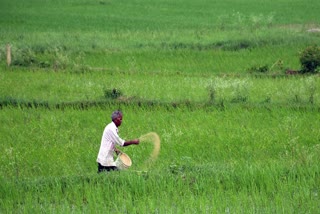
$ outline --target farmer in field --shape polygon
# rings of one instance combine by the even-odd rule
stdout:
[[[114,111],[111,116],[112,123],[111,121],[105,128],[102,136],[101,143],[97,159],[98,165],[98,173],[105,171],[115,170],[119,170],[115,164],[114,157],[113,158],[114,152],[119,153],[119,151],[116,147],[116,145],[121,146],[127,146],[135,144],[138,145],[139,143],[139,139],[132,140],[130,141],[126,141],[120,138],[118,134],[118,127],[121,125],[122,121],[123,115],[121,111]]]

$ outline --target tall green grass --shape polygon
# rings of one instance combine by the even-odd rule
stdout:
[[[199,166],[209,163],[255,163],[262,164],[266,161],[279,160],[285,160],[305,164],[317,158],[313,153],[318,151],[319,136],[317,123],[319,115],[317,111],[301,111],[278,108],[272,109],[247,109],[240,107],[235,107],[228,110],[200,110],[190,111],[185,108],[173,110],[168,110],[164,108],[150,109],[122,105],[125,115],[124,125],[121,129],[122,137],[131,139],[155,130],[162,139],[162,148],[158,168],[162,169],[168,167],[172,164],[183,164]],[[109,115],[112,110],[109,106],[109,109],[93,109],[85,111],[74,109],[57,110],[37,109],[16,109],[7,108],[0,110],[2,123],[1,132],[2,149],[3,153],[1,160],[4,168],[1,172],[4,178],[48,176],[94,172],[96,151],[99,147],[101,135],[105,124],[110,120]],[[148,149],[152,149],[152,145],[143,144],[138,147],[129,147],[124,149],[132,154],[133,160],[137,156],[137,167],[149,154]],[[69,160],[75,162],[69,164]]]
[[[161,137],[161,152],[156,162],[145,173],[144,163],[152,149],[152,145],[147,143],[122,149],[133,159],[133,166],[128,171],[97,175],[95,161],[104,125],[109,121],[109,115],[112,109],[93,109],[85,111],[74,109],[57,110],[35,109],[14,109],[6,108],[1,111],[1,123],[6,125],[1,127],[1,149],[4,153],[1,157],[1,210],[5,212],[13,209],[22,212],[48,210],[52,212],[92,212],[96,209],[112,212],[182,212],[217,212],[228,210],[232,212],[280,212],[284,211],[315,212],[319,207],[319,135],[318,112],[303,112],[284,109],[266,109],[246,110],[239,108],[221,111],[217,110],[212,111],[179,109],[169,111],[163,108],[153,109],[135,108],[123,106],[121,108],[125,114],[123,125],[120,129],[120,134],[126,138],[134,138],[151,131],[157,132]],[[161,203],[156,202],[161,198]]]
[[[259,104],[263,103],[272,104],[279,104],[292,105],[299,104],[315,106],[319,103],[319,80],[318,76],[293,76],[267,77],[258,74],[256,75],[225,75],[195,74],[156,72],[152,73],[136,72],[100,71],[96,72],[78,73],[45,72],[39,71],[32,72],[18,71],[13,72],[0,72],[0,96],[2,103],[14,101],[19,103],[34,101],[39,103],[45,102],[51,105],[66,102],[83,102],[90,101],[95,102],[106,101],[105,93],[115,88],[120,91],[122,96],[117,99],[120,101],[153,101],[166,103],[171,102],[185,102],[205,104],[205,103],[218,104],[238,103]]]
[[[311,28],[317,28],[319,1],[281,0],[262,1],[244,0],[217,1],[167,0],[152,1],[148,0],[99,0],[95,1],[77,0],[54,1],[26,0],[2,0],[0,4],[0,152],[0,213],[94,213],[98,212],[117,213],[317,213],[319,209],[319,157],[320,153],[319,116],[319,76],[293,76],[283,75],[286,69],[300,70],[299,53],[310,45],[319,43],[319,33],[307,31]],[[132,159],[133,165],[129,170],[104,174],[97,174],[96,158],[103,129],[110,120],[111,111],[120,108],[124,113],[124,122],[120,128],[120,135],[125,139],[133,139],[150,132],[157,132],[161,140],[160,156],[149,168],[146,162],[153,149],[152,142],[145,142],[140,145],[122,148]],[[6,66],[5,44],[12,44],[12,65]],[[269,68],[266,74],[258,73],[259,68]],[[113,99],[113,89],[122,96]]]
[[[297,54],[307,46],[319,42],[319,37],[317,33],[308,33],[308,29],[316,27],[317,8],[318,2],[314,1],[306,3],[290,1],[290,8],[285,1],[258,2],[244,1],[217,2],[205,1],[181,1],[173,3],[169,1],[102,1],[66,1],[60,2],[32,0],[34,1],[5,1],[1,3],[3,9],[0,13],[2,30],[0,34],[1,47],[8,43],[12,44],[13,54],[13,62],[19,65],[23,60],[27,60],[28,64],[23,66],[30,66],[30,60],[37,66],[54,68],[59,67],[63,69],[67,64],[70,68],[73,64],[98,68],[146,71],[155,71],[211,72],[215,73],[226,72],[243,72],[246,68],[258,65],[270,65],[279,60],[284,61],[286,67],[299,70]],[[30,55],[24,56],[20,53],[25,51]]]

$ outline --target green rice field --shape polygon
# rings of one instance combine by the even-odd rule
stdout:
[[[319,70],[313,74],[296,74],[301,68],[300,53],[308,47],[320,44],[320,2],[315,0],[231,0],[225,1],[193,0],[130,0],[2,0],[0,4],[0,193],[0,213],[211,213],[320,213],[320,87]],[[104,127],[110,122],[111,113],[118,108],[124,113],[123,123],[119,129],[122,139],[135,139],[154,131],[161,139],[159,156],[151,157],[155,144],[151,141],[143,141],[138,145],[118,149],[129,155],[133,164],[128,170],[97,174],[96,160]]]

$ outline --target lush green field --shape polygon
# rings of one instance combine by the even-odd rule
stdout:
[[[319,75],[285,75],[287,69],[300,70],[299,53],[310,45],[320,44],[318,1],[284,0],[230,0],[226,1],[190,0],[133,0],[129,1],[119,0],[1,0],[0,5],[0,183],[0,213],[223,213],[318,213],[320,209],[320,82]],[[161,151],[155,162],[147,164],[153,148],[152,142],[143,142],[138,146],[122,148],[132,159],[133,165],[129,170],[97,175],[96,159],[104,126],[110,122],[110,115],[116,108],[124,112],[124,121],[119,134],[126,139],[137,138],[149,132],[156,132],[161,138]],[[6,65],[6,44],[11,44],[12,57],[11,66]]]
[[[100,136],[109,114],[112,110],[112,106],[104,109],[94,108],[85,111],[74,109],[59,110],[6,108],[1,111],[1,123],[6,125],[1,127],[1,149],[4,153],[1,157],[1,206],[3,212],[14,210],[23,211],[82,212],[100,210],[111,212],[170,212],[228,212],[236,213],[243,212],[258,213],[290,212],[315,213],[319,208],[319,158],[320,152],[319,115],[318,111],[302,111],[283,109],[254,109],[236,108],[228,110],[202,110],[190,111],[184,108],[167,110],[162,108],[155,109],[121,106],[126,116],[120,132],[125,138],[133,138],[151,131],[157,132],[161,138],[161,152],[156,162],[146,170],[144,164],[152,149],[152,144],[142,143],[138,146],[125,148],[124,151],[131,156],[134,164],[129,171],[97,176],[95,160],[99,146]],[[148,170],[140,173],[135,171]]]
[[[0,78],[1,82],[0,89],[2,103],[10,102],[23,103],[29,102],[40,103],[44,102],[49,105],[54,105],[58,103],[71,103],[80,104],[85,102],[89,102],[93,103],[106,101],[107,92],[110,92],[115,88],[122,94],[117,100],[125,102],[188,103],[192,105],[204,105],[208,104],[221,105],[226,105],[239,104],[279,106],[279,105],[292,106],[297,105],[308,106],[316,108],[320,103],[320,81],[319,76],[291,77],[271,77],[243,75],[239,76],[210,75],[206,74],[192,74],[186,75],[183,73],[172,74],[160,73],[123,73],[115,74],[111,72],[102,71],[96,72],[90,72],[82,74],[53,72],[34,71],[36,72],[17,71],[13,72],[0,72]]]
[[[197,1],[183,0],[172,2],[167,0],[154,2],[145,0],[127,1],[112,0],[90,1],[86,0],[44,1],[37,0],[21,1],[15,0],[9,1],[1,1],[0,22],[1,26],[0,43],[2,48],[8,43],[12,44],[13,54],[13,64],[27,66],[32,65],[60,69],[67,67],[79,70],[90,68],[100,68],[116,71],[190,72],[225,73],[242,72],[254,66],[271,66],[280,60],[283,68],[299,69],[298,54],[308,45],[319,43],[319,33],[309,33],[308,29],[317,28],[319,19],[318,14],[319,2],[314,0],[307,3],[300,1],[256,1],[252,0],[232,1],[215,1],[201,0]],[[278,68],[273,68],[274,72],[278,72]]]

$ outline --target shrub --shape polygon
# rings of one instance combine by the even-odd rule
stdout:
[[[27,67],[34,65],[38,63],[38,61],[35,54],[31,49],[28,48],[24,49],[18,49],[15,54],[14,53],[12,65],[18,66]]]
[[[308,47],[300,54],[300,61],[302,68],[300,71],[302,73],[316,73],[319,71],[318,66],[320,66],[320,47],[319,47],[316,45]]]
[[[268,65],[264,65],[260,66],[254,66],[248,69],[249,73],[266,73],[270,70],[269,69]]]
[[[119,98],[122,94],[122,93],[119,89],[113,88],[115,89],[105,89],[104,92],[104,97],[107,99],[115,99]]]

